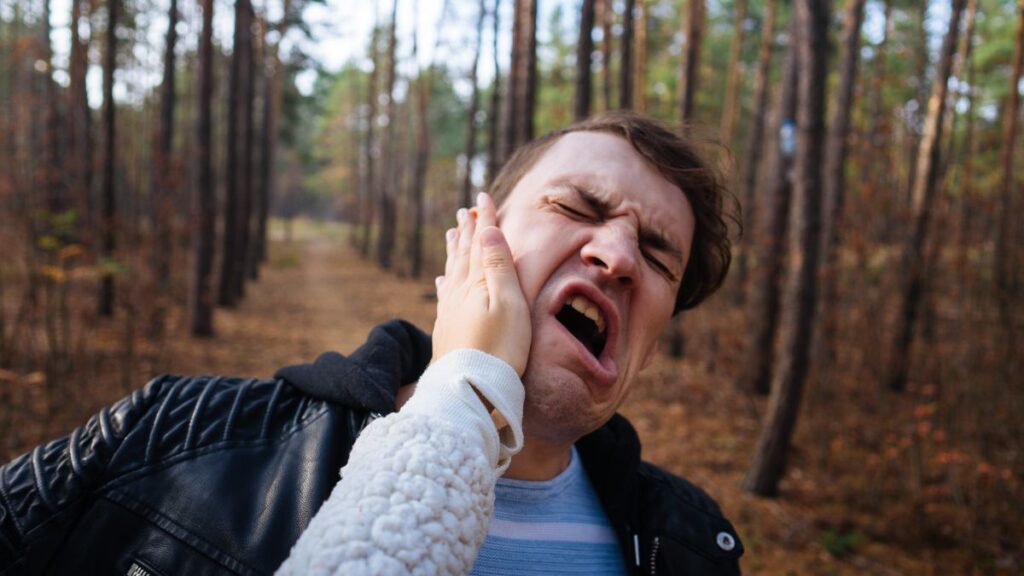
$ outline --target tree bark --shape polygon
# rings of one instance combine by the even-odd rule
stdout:
[[[485,0],[480,0],[480,12],[476,29],[476,43],[473,62],[471,67],[470,80],[472,88],[469,109],[467,115],[467,131],[465,155],[466,159],[465,171],[463,178],[461,200],[460,205],[467,208],[471,206],[472,180],[472,166],[473,160],[476,155],[476,140],[478,128],[476,119],[479,111],[479,90],[477,74],[483,38],[483,26],[487,11]]]
[[[501,69],[499,59],[498,43],[500,35],[500,20],[499,16],[500,0],[494,0],[492,18],[492,48],[494,76],[492,86],[491,99],[488,117],[488,162],[486,184],[488,189],[503,162],[503,155],[501,150],[500,129],[501,101]]]
[[[1003,326],[1007,356],[1007,367],[1016,347],[1013,303],[1019,291],[1019,283],[1017,259],[1010,251],[1014,219],[1016,213],[1014,199],[1014,155],[1018,130],[1020,99],[1019,87],[1024,63],[1024,0],[1018,0],[1018,28],[1009,91],[1002,117],[1003,131],[1001,152],[1000,215],[996,231],[993,276],[995,280],[996,294]]]
[[[822,245],[820,249],[821,295],[816,333],[818,337],[814,339],[815,353],[820,376],[823,380],[835,361],[836,317],[836,279],[838,274],[837,253],[840,243],[840,224],[844,203],[846,178],[845,169],[848,154],[852,112],[854,104],[854,90],[857,82],[860,48],[861,28],[864,18],[865,0],[847,0],[840,43],[839,64],[839,83],[836,89],[825,153],[824,207],[821,233]]]
[[[245,13],[246,0],[235,0],[235,10],[233,51],[230,62],[227,111],[226,152],[224,222],[222,241],[221,271],[219,287],[219,305],[230,307],[236,306],[239,294],[236,289],[235,278],[240,272],[237,259],[239,234],[238,227],[242,224],[238,221],[242,189],[239,168],[240,161],[238,148],[240,111],[240,93],[242,89]]]
[[[72,148],[70,163],[75,202],[80,208],[79,228],[82,232],[81,236],[85,242],[89,244],[88,231],[94,229],[92,190],[93,173],[92,150],[92,116],[88,101],[86,82],[86,74],[88,66],[88,40],[83,41],[79,34],[80,24],[83,18],[82,3],[86,0],[72,0],[71,32],[70,77],[70,129]]]
[[[254,146],[259,145],[259,159],[256,163],[256,176],[252,191],[253,207],[250,243],[246,256],[246,277],[251,280],[259,280],[260,251],[265,249],[265,227],[268,208],[267,195],[270,157],[269,152],[269,128],[272,105],[272,85],[268,65],[270,52],[266,43],[268,24],[264,14],[256,18],[256,32],[255,39],[258,49],[254,51],[253,76],[254,88],[258,78],[260,98],[254,100],[253,114],[254,118]],[[255,114],[260,114],[259,135],[255,135]],[[258,113],[255,108],[257,103],[262,107]]]
[[[646,95],[645,91],[647,72],[647,37],[648,17],[647,0],[636,0],[637,21],[635,27],[635,57],[633,83],[632,89],[633,95],[633,109],[639,112],[646,112]]]
[[[601,72],[604,109],[609,110],[613,108],[612,97],[612,83],[611,62],[613,50],[612,45],[612,30],[614,11],[611,0],[597,0],[597,16],[600,21],[603,33],[601,50],[602,54]]]
[[[237,297],[240,301],[245,296],[245,285],[248,274],[247,265],[249,246],[252,235],[252,210],[254,190],[253,180],[255,76],[253,36],[254,10],[250,0],[245,0],[243,30],[241,50],[242,93],[241,112],[241,156],[239,164],[240,173],[238,178],[240,183],[237,251],[234,257],[236,261],[234,288]]]
[[[199,80],[196,151],[195,159],[198,175],[196,187],[199,225],[193,233],[194,262],[195,266],[191,294],[191,333],[197,336],[213,336],[213,312],[214,298],[212,282],[213,260],[215,241],[216,203],[211,153],[213,81],[213,20],[214,0],[202,0],[202,27],[199,49]]]
[[[161,94],[159,124],[155,140],[154,163],[151,185],[152,220],[155,239],[151,263],[155,289],[155,303],[150,329],[158,333],[162,332],[164,312],[170,279],[170,265],[173,248],[171,223],[173,219],[177,180],[173,175],[171,158],[174,135],[174,114],[176,93],[175,54],[177,39],[176,27],[178,20],[177,0],[170,0],[168,11],[168,26],[166,34],[163,75]]]
[[[753,246],[751,242],[758,211],[755,192],[757,185],[760,162],[763,152],[763,137],[768,105],[768,88],[775,32],[775,23],[778,0],[767,0],[762,24],[757,69],[755,76],[752,107],[754,114],[751,124],[749,137],[741,171],[742,187],[743,226],[745,231],[749,230],[751,234],[745,234],[736,259],[735,290],[737,304],[743,305],[746,292],[746,284]]]
[[[797,0],[795,14],[800,30],[798,36],[801,70],[798,89],[800,105],[797,114],[799,135],[796,149],[793,217],[795,225],[790,236],[790,253],[791,272],[787,285],[781,340],[780,358],[773,376],[767,415],[753,460],[744,482],[744,490],[760,496],[775,496],[785,470],[786,458],[799,410],[803,387],[808,370],[816,293],[820,222],[821,217],[822,147],[825,135],[824,114],[827,73],[829,0]]]
[[[109,260],[115,258],[116,240],[116,147],[115,104],[113,100],[113,88],[117,46],[116,30],[120,11],[119,0],[108,0],[108,13],[103,72],[104,102],[103,112],[104,146],[102,221],[102,235],[101,258]],[[113,273],[109,269],[102,273],[99,302],[99,315],[108,317],[113,316],[115,292]]]
[[[396,76],[396,56],[397,38],[396,31],[398,0],[394,0],[388,39],[387,57],[388,61],[385,83],[385,93],[387,98],[386,115],[388,120],[381,147],[382,165],[380,176],[380,188],[378,192],[378,232],[377,255],[378,265],[384,269],[390,269],[396,231],[396,193],[394,187],[395,179],[393,178],[396,158],[394,130],[397,122],[394,92]]]
[[[292,4],[292,0],[284,0],[281,21],[277,24],[278,40],[270,51],[269,104],[264,102],[264,161],[262,165],[260,210],[257,231],[257,246],[259,263],[267,262],[268,254],[268,229],[269,209],[275,195],[277,172],[278,119],[280,115],[283,90],[283,67],[279,57],[280,40],[288,31]]]
[[[579,36],[577,44],[576,67],[576,85],[574,105],[574,117],[577,121],[585,119],[590,115],[592,84],[591,66],[593,49],[593,40],[592,31],[594,26],[595,0],[583,0],[580,11],[580,19]]]
[[[733,35],[727,72],[727,84],[721,124],[721,140],[724,146],[731,146],[733,139],[739,93],[740,79],[739,68],[743,45],[745,37],[745,23],[747,15],[747,0],[736,0],[734,7]]]
[[[379,25],[375,16],[374,21],[374,28],[371,38],[370,55],[372,62],[372,68],[368,82],[367,95],[367,120],[366,139],[364,149],[366,161],[366,175],[363,185],[364,190],[361,214],[363,229],[360,245],[360,252],[364,258],[368,258],[370,254],[370,242],[372,223],[374,219],[374,203],[377,190],[375,169],[376,143],[374,135],[377,118],[378,91],[377,84],[379,73],[379,40],[380,36]]]
[[[633,45],[635,0],[625,0],[620,49],[619,107],[623,109],[633,109],[633,88],[632,84],[633,66],[632,51]]]
[[[414,278],[418,278],[422,272],[422,240],[423,230],[425,186],[430,152],[430,139],[428,114],[430,98],[431,82],[429,78],[433,73],[432,69],[427,72],[428,78],[420,77],[418,84],[416,142],[416,149],[412,187],[413,211],[414,218],[411,242],[411,252],[412,260],[410,273]]]
[[[928,226],[935,201],[935,194],[941,151],[941,136],[948,86],[948,81],[956,48],[960,22],[967,0],[953,0],[949,28],[943,43],[933,83],[918,153],[912,195],[912,229],[904,243],[901,268],[905,273],[898,295],[896,323],[892,334],[891,353],[886,377],[886,387],[893,391],[901,391],[906,387],[914,329],[919,311],[919,301],[925,287],[924,250]]]
[[[699,70],[704,19],[704,0],[687,0],[687,14],[684,33],[685,41],[684,57],[680,80],[680,98],[679,121],[684,124],[692,120],[699,80]]]
[[[790,43],[783,66],[783,78],[773,122],[776,137],[770,140],[766,156],[769,161],[764,170],[766,196],[758,202],[766,208],[759,212],[757,233],[754,237],[753,279],[749,287],[750,294],[746,301],[747,339],[739,385],[740,389],[761,395],[769,394],[773,367],[773,347],[778,327],[783,262],[786,246],[785,241],[789,224],[789,209],[791,196],[795,122],[798,102],[797,84],[799,73],[796,19],[790,25]]]
[[[533,138],[534,124],[534,113],[536,90],[536,28],[537,0],[515,0],[515,20],[513,26],[513,40],[509,87],[510,102],[506,109],[508,114],[506,122],[506,154],[511,155],[520,146]]]

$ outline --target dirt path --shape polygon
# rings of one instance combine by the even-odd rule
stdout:
[[[340,235],[310,231],[295,238],[292,243],[272,242],[270,264],[265,266],[258,282],[249,283],[245,300],[234,310],[217,309],[215,318],[216,338],[208,340],[183,338],[169,351],[168,366],[174,372],[223,374],[268,377],[280,366],[313,360],[319,353],[330,350],[348,353],[364,341],[366,334],[374,325],[393,317],[408,319],[425,330],[430,330],[434,311],[432,279],[411,280],[398,278],[357,257],[356,253]]]

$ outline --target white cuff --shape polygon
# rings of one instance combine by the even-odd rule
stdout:
[[[525,393],[522,383],[514,369],[505,361],[477,349],[458,349],[446,354],[428,367],[419,380],[415,393],[402,408],[402,412],[419,413],[446,421],[461,429],[476,432],[475,436],[481,439],[489,463],[496,468],[499,476],[508,466],[512,457],[523,447],[522,416]],[[475,392],[488,400],[508,423],[499,433],[494,422]]]

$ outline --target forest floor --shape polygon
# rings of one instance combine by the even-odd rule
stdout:
[[[950,558],[963,559],[958,553],[910,547],[888,537],[894,527],[877,531],[862,528],[879,522],[863,516],[871,512],[843,509],[841,497],[816,474],[808,453],[795,452],[779,499],[759,499],[743,493],[739,487],[754,447],[765,402],[737,392],[726,369],[704,358],[698,341],[682,361],[659,357],[636,385],[621,411],[635,424],[644,445],[644,458],[694,481],[717,499],[736,526],[747,549],[741,565],[747,574],[959,574],[963,568],[950,569]],[[325,350],[348,353],[359,345],[373,326],[392,317],[402,317],[428,331],[432,325],[435,304],[432,279],[413,280],[382,271],[353,252],[340,229],[309,224],[298,227],[290,243],[278,238],[272,243],[269,265],[263,268],[259,281],[248,284],[246,298],[234,309],[217,309],[215,339],[167,336],[151,366],[154,372],[207,373],[268,377],[280,366],[309,361]],[[45,430],[21,431],[20,444],[29,449],[33,437],[65,433],[96,409],[126,392],[109,385],[98,389],[85,382],[78,394],[77,410],[61,411]],[[696,317],[694,331],[711,322],[732,322],[729,318]],[[715,349],[736,346],[736,341],[714,341]]]

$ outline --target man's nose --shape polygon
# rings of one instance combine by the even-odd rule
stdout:
[[[636,281],[639,270],[639,251],[635,234],[623,226],[617,226],[609,222],[594,231],[591,236],[581,250],[581,257],[586,264],[600,269],[601,274],[616,281],[621,285],[627,287],[632,287]]]

